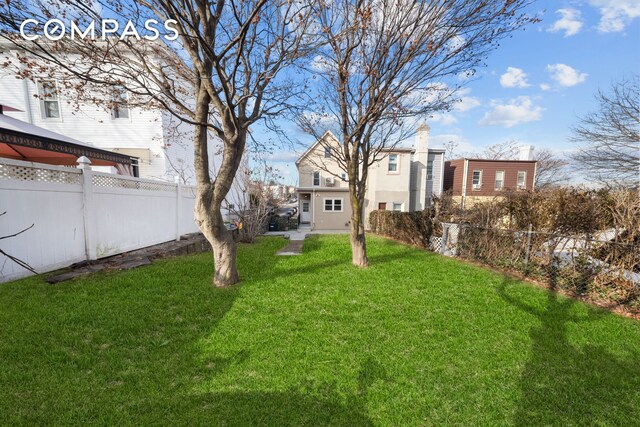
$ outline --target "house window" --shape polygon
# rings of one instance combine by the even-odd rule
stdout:
[[[433,178],[433,160],[429,160],[427,163],[427,180],[432,180]]]
[[[115,87],[112,92],[112,104],[113,104],[111,112],[112,116],[112,119],[129,119],[129,109],[127,106],[128,101],[128,97],[126,91],[123,87]]]
[[[472,174],[472,187],[474,190],[479,189],[481,188],[482,182],[482,171],[478,170],[474,170]]]
[[[131,164],[133,175],[133,177],[137,177],[136,178],[140,177],[139,172],[139,163],[138,158],[131,158]]]
[[[314,171],[313,174],[313,186],[320,186],[320,172],[318,171]]]
[[[347,182],[347,174],[343,172],[341,174],[341,179],[343,182]]]
[[[402,203],[398,203],[394,202],[392,206],[392,210],[395,211],[402,212]]]
[[[335,199],[325,198],[324,201],[324,211],[327,212],[342,212],[343,210],[342,206],[343,204],[343,199],[341,198]]]
[[[504,171],[496,171],[495,180],[495,188],[496,190],[500,190],[503,189],[504,185]]]
[[[324,158],[330,158],[331,156],[331,148],[329,147],[324,147]]]
[[[391,172],[397,172],[398,170],[398,155],[396,154],[390,154],[388,160],[388,171]]]
[[[518,171],[517,180],[517,188],[520,189],[525,189],[526,187],[526,171]]]
[[[41,100],[41,109],[43,118],[50,119],[61,118],[60,113],[58,95],[55,81],[44,81],[39,83],[39,92]]]

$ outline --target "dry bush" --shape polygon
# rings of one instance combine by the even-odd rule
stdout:
[[[369,220],[372,232],[425,248],[429,248],[430,239],[433,233],[433,227],[434,209],[424,209],[426,210],[415,212],[372,211],[369,217]]]

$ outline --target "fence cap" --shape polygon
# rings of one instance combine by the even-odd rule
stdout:
[[[78,167],[81,169],[90,169],[91,162],[90,159],[85,156],[82,156],[77,159],[77,161]]]

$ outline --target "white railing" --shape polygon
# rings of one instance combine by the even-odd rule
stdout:
[[[31,229],[12,238],[0,240],[0,249],[25,261],[41,274],[83,260],[92,260],[177,239],[184,234],[199,231],[193,219],[195,187],[173,183],[94,172],[85,164],[78,168],[53,166],[0,158],[0,213],[6,212],[0,219],[0,237],[13,234],[34,224]],[[30,275],[28,271],[0,255],[0,282]]]

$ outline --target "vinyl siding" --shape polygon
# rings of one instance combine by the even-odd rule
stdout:
[[[40,101],[37,97],[37,86],[34,82],[17,79],[12,75],[0,74],[0,103],[23,110],[20,112],[5,112],[8,116],[28,122],[30,111],[33,124],[48,130],[59,133],[103,149],[126,148],[141,148],[150,150],[150,161],[140,162],[140,175],[145,178],[166,179],[166,168],[163,149],[163,137],[161,111],[130,108],[130,119],[112,120],[110,111],[94,105],[76,105],[63,93],[57,93],[61,118],[57,119],[49,119],[43,118]],[[25,83],[28,92],[25,100]]]

